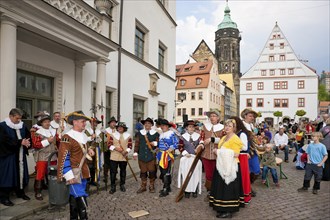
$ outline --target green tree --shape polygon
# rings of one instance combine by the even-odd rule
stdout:
[[[276,117],[277,117],[277,125],[279,122],[279,117],[282,117],[283,116],[283,112],[281,111],[276,111],[272,114]]]
[[[303,110],[297,110],[296,113],[297,116],[301,117],[305,115],[306,115],[306,111],[302,109]]]
[[[318,91],[318,97],[319,101],[330,101],[330,95],[328,91],[327,92],[326,88],[324,84],[319,84]]]

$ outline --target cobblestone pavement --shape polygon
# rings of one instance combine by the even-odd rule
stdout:
[[[289,179],[281,179],[279,188],[275,187],[271,182],[269,188],[262,184],[259,177],[254,185],[257,195],[246,208],[241,208],[239,212],[233,215],[233,219],[330,219],[330,182],[322,182],[320,191],[318,195],[313,195],[310,188],[308,192],[298,193],[297,189],[302,186],[304,171],[296,170],[292,162],[293,154],[290,154],[290,163],[282,163],[283,170]],[[147,191],[142,194],[137,195],[136,191],[140,185],[132,178],[128,179],[126,185],[127,191],[124,193],[117,188],[117,192],[111,195],[103,189],[97,194],[93,194],[88,198],[89,208],[89,219],[95,220],[100,219],[131,219],[127,212],[142,210],[149,211],[149,215],[138,218],[142,220],[147,219],[215,219],[216,212],[212,210],[204,200],[206,193],[204,189],[203,193],[196,198],[183,199],[179,203],[175,203],[175,197],[178,191],[175,186],[177,177],[175,176],[172,185],[172,193],[168,196],[164,198],[159,198],[157,193],[152,194]],[[64,209],[51,211],[43,210],[24,218],[26,220],[31,219],[35,220],[50,219],[69,219],[69,210],[67,205]],[[156,181],[157,191],[161,189],[160,179]],[[283,158],[282,151],[278,157]],[[179,161],[177,159],[176,168]]]

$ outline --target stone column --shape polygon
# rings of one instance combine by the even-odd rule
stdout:
[[[110,61],[109,59],[105,58],[99,58],[97,62],[97,69],[96,88],[96,93],[95,104],[97,105],[101,105],[105,106],[106,105],[105,101],[106,95],[106,63]],[[100,121],[101,119],[101,112],[99,109],[97,113],[97,117]],[[103,109],[104,115],[105,113],[105,109]]]
[[[1,120],[8,116],[10,109],[16,107],[16,80],[17,70],[16,64],[17,56],[16,58],[17,35],[17,22],[10,18],[5,16],[1,16],[0,45],[0,98],[1,102],[0,107],[0,116]]]
[[[75,64],[75,102],[74,104],[75,110],[82,110],[82,95],[83,81],[82,77],[83,67],[85,64],[85,63],[80,61],[76,61]]]

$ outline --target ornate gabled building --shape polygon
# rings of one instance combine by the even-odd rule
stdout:
[[[297,110],[303,109],[308,113],[304,116],[312,120],[317,117],[318,95],[318,78],[315,70],[309,67],[298,59],[286,38],[277,23],[276,23],[257,61],[241,78],[241,87],[240,92],[241,96],[240,105],[241,110],[247,107],[253,108],[255,111],[263,113],[260,120],[264,120],[273,126],[274,122],[273,112],[277,111],[281,111],[284,117],[294,118]]]
[[[234,91],[234,95],[236,100],[236,111],[233,115],[237,115],[239,111],[240,83],[240,79],[239,81],[241,75],[240,70],[240,46],[241,36],[238,28],[236,23],[231,20],[230,11],[227,0],[227,4],[224,11],[225,15],[223,21],[218,25],[218,29],[215,33],[215,55],[218,62],[218,66],[219,74],[220,79],[227,82],[228,86],[233,86],[230,88]]]

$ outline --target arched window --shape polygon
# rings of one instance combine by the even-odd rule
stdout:
[[[202,81],[202,79],[200,78],[196,78],[196,85],[200,85]]]

